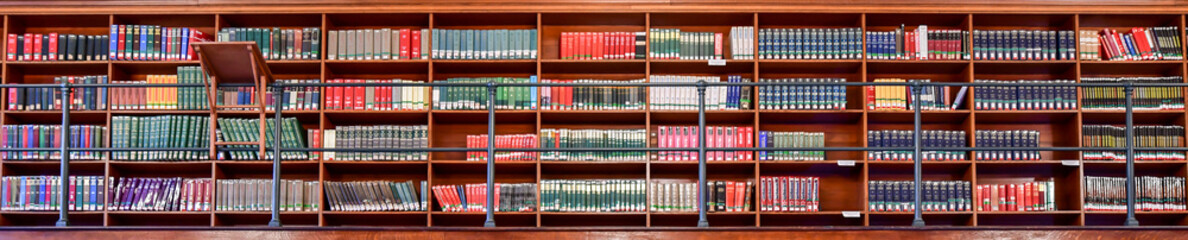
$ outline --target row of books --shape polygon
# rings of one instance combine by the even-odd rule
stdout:
[[[145,87],[141,88],[113,88],[112,108],[115,109],[176,109],[182,105],[178,102],[194,99],[189,96],[181,96],[180,90],[186,90],[189,88],[165,87]],[[131,84],[170,84],[179,83],[179,75],[147,75],[145,81],[116,81],[112,83]]]
[[[405,86],[326,86],[327,95],[325,95],[326,109],[331,110],[425,110],[429,106],[427,101],[430,87]],[[415,83],[420,81],[399,79],[329,79],[326,83]],[[447,89],[446,94],[455,94],[449,91],[456,88]],[[317,91],[315,86],[311,91]]]
[[[922,181],[921,199],[922,211],[929,212],[972,211],[972,202],[970,181]],[[870,181],[868,191],[869,211],[876,212],[909,212],[915,210],[915,188],[912,181]]]
[[[758,147],[763,148],[800,148],[825,147],[825,132],[787,132],[765,131],[759,131]],[[758,160],[769,160],[778,161],[782,160],[805,161],[821,161],[825,160],[825,151],[758,151]]]
[[[872,130],[867,132],[868,140],[867,147],[914,147],[914,131],[910,130]],[[934,130],[923,130],[921,133],[921,146],[927,148],[958,147],[963,147],[967,146],[966,131]],[[913,161],[914,155],[913,151],[868,151],[868,159],[876,161]],[[922,160],[929,161],[962,161],[966,160],[966,156],[965,152],[959,151],[921,151]]]
[[[645,32],[561,32],[560,39],[560,59],[585,60],[624,59],[643,59],[645,50]]]
[[[326,204],[330,211],[427,211],[429,207],[427,198],[429,189],[427,181],[420,181],[419,191],[415,182],[411,180],[401,182],[377,180],[375,181],[358,181],[342,182],[328,181],[324,182]]]
[[[428,148],[428,125],[375,125],[373,126],[339,126],[335,129],[325,129],[323,138],[319,138],[325,148],[363,149],[374,148]],[[368,161],[377,160],[412,161],[421,161],[428,160],[428,152],[406,152],[326,152],[326,160],[340,160],[353,161],[364,160]],[[310,142],[317,142],[317,139]]]
[[[723,45],[725,44],[722,33],[712,32],[692,32],[674,28],[653,28],[649,30],[650,54],[651,58],[656,59],[677,59],[700,60],[723,59]]]
[[[215,211],[270,211],[272,204],[272,179],[218,179],[215,193],[217,197]],[[280,189],[280,211],[317,211],[321,208],[318,203],[321,192],[317,181],[294,180],[281,180]]]
[[[216,88],[215,98],[215,104],[225,110],[253,110],[257,103],[257,89],[253,86],[220,86]]]
[[[698,197],[699,190],[698,183],[672,183],[656,182],[649,185],[648,199],[650,211],[655,212],[679,212],[698,211],[699,202]],[[706,196],[716,196],[716,191],[708,188]],[[707,206],[714,204],[707,198]],[[711,207],[706,210],[716,210],[716,207]],[[714,186],[711,182],[707,187]],[[732,191],[734,186],[730,186]]]
[[[767,212],[815,212],[820,210],[820,200],[819,196],[820,188],[820,177],[778,176],[767,176],[765,177],[760,177],[759,186],[761,190],[758,197],[759,201],[759,210]]]
[[[62,142],[61,125],[5,125],[0,127],[0,145],[4,148],[59,148]],[[70,125],[70,149],[106,148],[107,128],[102,126],[88,125]],[[61,156],[59,151],[21,151],[17,152],[0,152],[0,156],[7,160],[42,160],[57,159]],[[101,160],[106,155],[102,152],[84,151],[75,151],[70,153],[70,160]]]
[[[464,110],[487,109],[488,105],[489,92],[486,86],[478,87],[438,87],[432,88],[433,108],[437,110]],[[537,87],[497,87],[494,101],[495,109],[533,110],[537,108]],[[441,82],[447,83],[486,83],[490,82],[503,83],[536,83],[538,79],[534,75],[527,78],[513,77],[454,78],[450,78]]]
[[[211,196],[213,185],[210,178],[131,178],[119,177],[110,183],[111,191],[107,210],[116,211],[209,211],[213,197]]]
[[[733,147],[748,148],[753,147],[754,132],[753,127],[725,126],[706,126],[705,147],[710,148],[720,148]],[[695,148],[699,146],[699,130],[697,126],[658,126],[655,135],[658,148]],[[753,151],[706,151],[706,161],[749,161],[754,160]],[[658,151],[656,160],[663,161],[698,161],[698,151]]]
[[[106,188],[105,183],[105,178],[101,176],[70,176],[66,187],[60,186],[61,176],[6,176],[0,179],[0,210],[9,211],[38,211],[59,210],[63,204],[69,211],[102,211],[104,206]],[[61,201],[62,192],[66,192],[68,199],[64,205]]]
[[[1071,86],[1003,86],[975,87],[974,108],[978,110],[1066,110],[1077,109],[1077,87]],[[977,79],[974,83],[1013,83],[1036,84],[1074,84],[1074,80],[1024,80],[1010,81]],[[959,98],[965,97],[959,94]]]
[[[699,211],[698,202],[699,183],[655,182],[649,186],[648,200],[651,212],[678,212]],[[754,186],[752,182],[736,181],[709,181],[706,185],[706,212],[745,212],[750,210],[750,201]]]
[[[541,108],[547,110],[642,110],[646,105],[645,101],[647,92],[645,87],[586,86],[540,86]],[[542,79],[541,83],[644,83],[645,79],[623,80],[606,80],[584,79],[570,80]]]
[[[1039,147],[1040,141],[1040,132],[1033,130],[976,130],[974,136],[974,144],[978,147],[990,147],[994,148],[1003,147]],[[974,155],[975,160],[982,161],[1009,160],[1042,160],[1039,151],[976,151]]]
[[[111,109],[122,110],[167,109],[195,110],[209,109],[209,101],[204,87],[116,87],[111,89],[113,96],[111,100]],[[113,81],[113,83],[124,84],[202,84],[207,82],[207,76],[199,66],[177,66],[177,75],[147,75],[144,81]],[[107,76],[100,76],[105,80]],[[105,91],[103,88],[98,90]]]
[[[1135,202],[1134,206],[1137,211],[1181,211],[1188,210],[1185,199],[1185,179],[1181,177],[1136,176],[1134,180]],[[1127,201],[1126,178],[1120,177],[1085,176],[1084,209],[1091,211],[1127,211]]]
[[[210,146],[210,120],[208,116],[162,115],[158,116],[112,116],[110,125],[111,131],[111,147],[116,148],[206,148]],[[144,151],[112,152],[113,160],[152,161],[201,160],[209,160],[206,150],[201,151]],[[253,132],[252,136],[257,136],[258,132]]]
[[[760,28],[758,34],[758,54],[761,59],[860,59],[863,51],[862,46],[862,28]]]
[[[979,200],[976,207],[978,211],[1056,211],[1056,205],[1055,200],[1056,194],[1053,180],[1046,181],[1029,182],[1010,184],[981,184],[977,185],[975,190]]]
[[[537,29],[432,29],[432,59],[537,59]]]
[[[1181,126],[1134,126],[1134,147],[1183,147],[1185,128]],[[1126,146],[1126,128],[1108,125],[1082,125],[1082,146],[1087,147],[1101,147],[1122,148]],[[1186,159],[1183,151],[1135,151],[1134,160],[1164,160],[1181,161]],[[1083,160],[1093,160],[1126,161],[1126,153],[1123,151],[1083,151]]]
[[[699,96],[695,87],[654,87],[649,90],[650,94],[648,102],[653,110],[697,110],[699,105]],[[707,86],[705,90],[705,110],[729,110],[750,109],[750,91],[743,91],[743,86]],[[689,76],[667,75],[652,75],[649,82],[656,83],[695,83],[703,81],[708,82],[722,82],[722,77],[716,76]],[[750,82],[750,79],[735,75],[725,76],[725,82]]]
[[[77,88],[73,89],[68,100],[63,100],[61,94],[62,89],[57,87],[52,87],[48,88],[7,88],[8,98],[7,110],[61,110],[63,105],[67,105],[73,110],[103,110],[107,108],[108,91],[107,88]],[[55,76],[52,83],[57,84],[68,83],[75,84],[103,84],[107,83],[108,77],[103,75],[92,75],[88,76]]]
[[[1184,110],[1184,95],[1182,87],[1133,87],[1132,106],[1133,110]],[[1120,87],[1082,87],[1082,103],[1086,109],[1124,110],[1126,102],[1124,88]],[[1170,76],[1167,77],[1086,77],[1080,80],[1084,83],[1122,83],[1126,82],[1139,83],[1182,83],[1182,76]]]
[[[816,86],[759,86],[757,91],[759,105],[758,109],[769,110],[845,110],[847,106],[847,98],[846,86],[838,85],[818,85]],[[846,78],[760,78],[759,82],[785,83],[787,82],[800,83],[846,83]],[[732,86],[730,87],[738,87],[749,104],[750,87]]]
[[[732,26],[730,32],[730,58],[732,59],[747,60],[755,58],[755,47],[754,43],[755,39],[754,27],[750,26]]]
[[[547,179],[541,180],[540,187],[541,211],[554,212],[641,212],[646,211],[646,182],[642,179],[572,179],[560,180]]]
[[[42,34],[28,33],[23,34],[11,33],[7,35],[6,50],[6,61],[84,61],[107,60],[108,52],[108,36],[102,35],[62,34],[54,32]]]
[[[913,110],[915,105],[914,101],[916,100],[909,86],[866,86],[866,102],[868,110]],[[964,99],[963,92],[958,92],[955,99],[950,87],[944,86],[921,86],[919,101],[921,110],[946,110],[955,109],[960,106]],[[877,78],[873,82],[931,82],[931,79],[911,79],[889,78]]]
[[[331,30],[327,32],[327,60],[388,60],[411,59],[427,59],[429,55],[425,48],[429,44],[431,32],[427,29],[399,29],[382,28],[374,29]]]
[[[322,48],[321,39],[322,34],[320,27],[311,27],[288,29],[282,29],[277,27],[269,28],[254,28],[229,27],[219,29],[217,36],[217,41],[244,41],[255,42],[260,49],[264,59],[294,60],[299,59],[321,59],[320,49]]]
[[[973,30],[973,59],[978,60],[1076,60],[1076,39],[1072,30],[1025,30],[1015,29],[1013,30]]]
[[[532,148],[538,145],[536,134],[511,134],[507,135],[495,135],[495,148]],[[537,152],[512,152],[496,151],[493,161],[535,161]],[[488,147],[489,139],[487,134],[479,135],[466,135],[466,148],[484,148]],[[466,161],[486,161],[492,159],[486,151],[468,151]]]
[[[968,59],[969,55],[968,44],[968,31],[952,29],[929,29],[927,25],[920,25],[910,31],[903,24],[890,31],[866,31],[866,54],[868,59],[883,60],[943,60]]]
[[[591,129],[541,128],[540,133],[540,147],[561,149],[572,148],[644,148],[648,146],[648,135],[646,129]],[[540,152],[541,161],[646,161],[647,157],[646,152],[626,151],[598,151],[592,152],[561,151],[557,152]]]
[[[1183,59],[1183,53],[1181,49],[1181,32],[1179,26],[1166,26],[1164,27],[1134,27],[1125,33],[1120,33],[1114,29],[1103,29],[1099,31],[1082,30],[1080,34],[1081,54],[1083,60],[1178,60]]]
[[[238,142],[256,142],[260,140],[260,119],[256,118],[241,119],[237,118],[217,118],[217,123],[219,127],[217,136],[219,141]],[[285,137],[281,138],[281,147],[288,148],[298,148],[306,146],[304,136],[304,129],[295,117],[281,118],[281,134]],[[259,156],[259,151],[254,150],[238,151],[219,151],[218,159],[239,160],[259,160],[274,159],[273,151],[265,151],[265,156]],[[265,119],[265,148],[273,148],[276,136],[274,129],[278,127],[273,119]],[[309,159],[305,152],[282,152],[281,160],[305,160]],[[179,136],[167,135],[157,139],[163,141],[176,142]],[[257,145],[233,145],[229,147],[242,148],[253,148]],[[165,125],[175,129],[175,125]],[[185,137],[181,137],[184,142]]]
[[[446,212],[487,212],[487,198],[488,190],[486,184],[464,184],[460,185],[435,185],[432,190],[439,204],[441,211]],[[518,183],[514,184],[504,183],[495,183],[493,200],[496,212],[513,212],[536,211],[536,183]]]
[[[198,58],[191,46],[194,43],[212,41],[212,37],[194,28],[180,27],[167,27],[155,25],[110,25],[110,36],[104,41],[109,39],[106,53],[108,58],[114,60],[147,60],[151,61],[170,60],[197,60]]]
[[[322,99],[320,87],[284,86],[279,99],[274,96],[274,87],[270,85],[265,93],[265,109],[270,111],[275,109],[275,102],[280,101],[282,110],[320,110]],[[287,84],[320,83],[319,79],[276,79],[276,83]]]

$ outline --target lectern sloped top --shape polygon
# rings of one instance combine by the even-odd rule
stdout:
[[[260,50],[254,42],[202,42],[193,44],[196,53],[198,53],[202,69],[219,83],[238,83],[265,84],[273,80],[271,73],[263,58]]]

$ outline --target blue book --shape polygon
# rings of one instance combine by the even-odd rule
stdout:
[[[140,30],[139,31],[139,41],[140,47],[139,45],[139,50],[136,54],[137,56],[137,60],[146,60],[146,56],[148,51],[148,25],[139,25]]]
[[[537,95],[538,87],[532,86],[534,87],[528,87],[530,90],[530,100],[529,109],[535,110],[537,107],[537,99],[538,99]],[[537,83],[537,76],[532,74],[529,78],[529,83]]]
[[[114,25],[114,24],[110,26],[108,58],[112,60],[118,60],[116,54],[118,38],[118,29],[119,25]],[[66,49],[60,49],[59,52],[64,52]]]
[[[767,146],[768,138],[768,131],[759,131],[759,138],[758,143],[760,148],[765,148],[769,146]],[[759,155],[757,159],[760,160],[767,160],[768,151],[759,151],[758,154]]]

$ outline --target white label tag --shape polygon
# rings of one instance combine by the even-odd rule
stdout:
[[[1063,166],[1079,166],[1080,164],[1081,163],[1077,160],[1062,160],[1061,162]]]
[[[859,218],[860,216],[860,212],[858,211],[842,211],[842,214],[844,218]]]
[[[856,161],[854,160],[838,160],[837,163],[838,166],[844,166],[851,167],[856,165]]]
[[[725,66],[726,64],[726,60],[720,59],[716,59],[718,60],[708,60],[708,65],[711,66]]]

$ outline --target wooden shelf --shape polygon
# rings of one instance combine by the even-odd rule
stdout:
[[[168,10],[157,13],[89,13],[93,10],[5,15],[4,33],[107,34],[111,24],[138,24],[196,28],[210,35],[231,27],[320,27],[323,31],[384,28],[443,29],[538,29],[538,59],[496,60],[401,59],[383,60],[266,60],[277,79],[401,79],[430,82],[457,77],[536,76],[540,79],[646,79],[656,75],[742,76],[751,80],[782,78],[844,78],[848,82],[869,82],[881,78],[929,79],[934,82],[965,83],[980,79],[1074,79],[1090,77],[1151,76],[1186,76],[1186,61],[1088,61],[1078,60],[1022,61],[975,60],[771,59],[725,59],[725,66],[710,66],[708,60],[641,59],[605,60],[559,60],[560,32],[646,32],[650,27],[727,33],[734,26],[765,28],[861,28],[865,31],[888,31],[903,25],[910,30],[921,24],[933,29],[986,30],[1094,30],[1157,26],[1184,26],[1184,14],[1165,11],[1132,15],[1138,7],[1113,10],[1078,8],[1015,13],[998,7],[942,8],[911,11],[847,5],[826,11],[782,6],[756,12],[745,7],[714,9],[673,5],[660,10],[651,6],[607,11],[601,5],[570,11],[565,8],[497,6],[479,12],[417,6],[394,12],[387,8],[358,10],[364,5],[325,10],[284,11],[295,6],[261,6],[232,11],[220,7],[199,11]],[[708,215],[712,227],[895,227],[911,225],[911,212],[866,212],[868,180],[911,180],[912,161],[868,161],[861,151],[829,151],[823,161],[707,161],[709,179],[751,181],[767,176],[808,176],[821,178],[821,212],[715,212]],[[1056,183],[1058,212],[924,212],[929,226],[1118,226],[1123,213],[1084,211],[1082,197],[1084,176],[1124,176],[1124,162],[1082,161],[1079,152],[1042,152],[1040,161],[924,161],[924,180],[964,180],[976,184],[996,184],[1049,179]],[[825,147],[866,147],[867,130],[911,130],[913,111],[867,111],[865,87],[846,86],[846,110],[706,110],[706,124],[751,127],[758,131],[826,132]],[[975,130],[1038,130],[1042,147],[1080,147],[1081,125],[1125,123],[1123,110],[974,110],[969,106],[976,93],[970,92],[960,110],[922,111],[924,130],[964,130],[971,141]],[[313,181],[427,181],[430,186],[486,182],[486,161],[466,161],[463,152],[441,152],[421,161],[335,161],[324,159],[281,162],[283,178]],[[305,129],[327,130],[356,125],[428,125],[430,147],[465,147],[464,136],[487,133],[487,110],[319,110],[283,111],[284,117],[296,117]],[[597,129],[646,129],[653,134],[658,126],[689,126],[697,124],[697,110],[644,110],[496,110],[496,134],[535,134],[546,128]],[[697,181],[697,163],[664,161],[602,162],[536,160],[520,162],[496,162],[496,183],[536,183],[551,179],[642,179],[652,181]],[[75,160],[70,163],[73,174],[116,177],[185,177],[223,179],[261,179],[271,177],[271,161],[237,161],[209,159],[196,161]],[[198,60],[182,61],[0,61],[4,84],[52,83],[54,77],[68,75],[104,75],[113,80],[143,80],[148,75],[176,73],[176,67],[198,65]],[[486,216],[479,212],[442,212],[432,195],[428,211],[376,212],[317,211],[280,213],[286,226],[369,227],[479,227]],[[582,228],[613,227],[695,227],[696,212],[533,212],[495,212],[500,227]],[[181,212],[94,211],[72,213],[76,226],[133,226],[255,227],[267,224],[268,212],[219,211]],[[220,106],[213,110],[72,110],[71,123],[110,126],[111,116],[181,115],[248,118],[271,117],[274,112],[251,106]],[[0,176],[57,175],[57,160],[24,160],[0,159]],[[58,124],[61,120],[60,111],[0,110],[0,124]],[[0,211],[0,226],[49,226],[56,219],[53,211]],[[1188,177],[1188,161],[1137,161],[1136,175]],[[1134,111],[1136,125],[1187,125],[1185,111]],[[1136,213],[1143,225],[1188,226],[1188,212],[1140,212]],[[213,145],[257,145],[253,142],[220,142]],[[726,39],[724,56],[729,56],[733,44]],[[845,217],[842,212],[859,212],[858,218]]]

